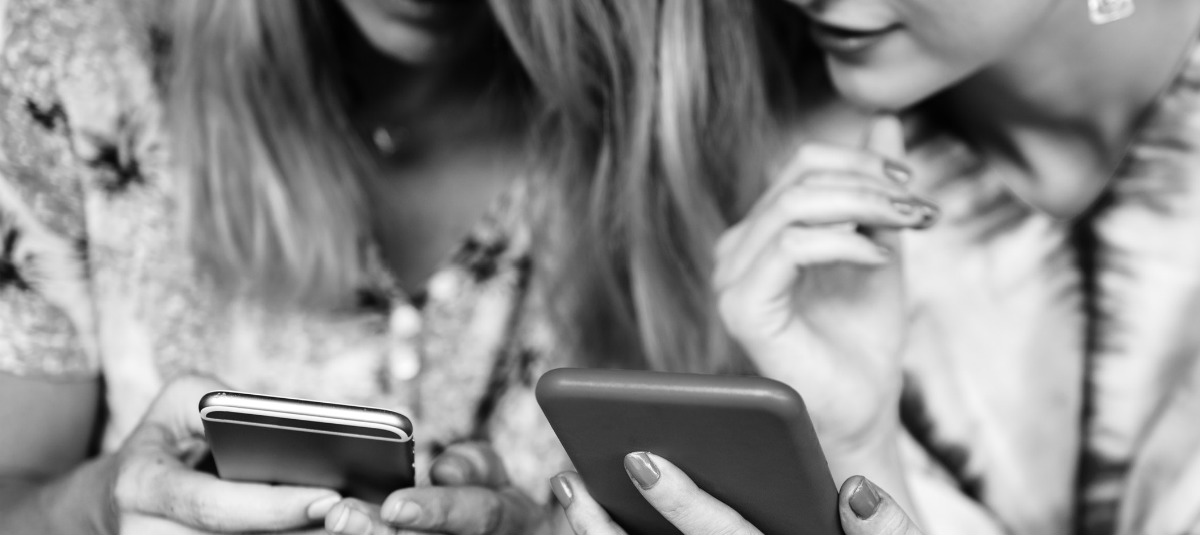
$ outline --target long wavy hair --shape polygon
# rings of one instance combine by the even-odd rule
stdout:
[[[199,0],[179,2],[175,11],[167,94],[173,153],[182,172],[181,190],[183,226],[202,273],[215,281],[217,290],[250,295],[268,303],[326,307],[345,305],[365,283],[367,244],[371,238],[362,181],[373,174],[363,138],[352,127],[348,116],[356,90],[342,67],[350,41],[362,38],[337,0],[245,1],[241,0]],[[524,73],[497,27],[494,44],[481,48],[494,55],[496,86],[512,92],[513,106],[525,105],[524,93],[532,93]]]
[[[752,372],[752,368],[726,334],[717,313],[709,282],[715,238],[764,190],[767,143],[804,81],[791,60],[804,52],[796,11],[758,0],[490,0],[491,9],[505,42],[495,48],[539,101],[540,118],[534,123],[541,165],[557,198],[537,241],[550,279],[553,319],[582,364],[699,372]],[[184,209],[193,248],[212,276],[232,286],[291,301],[329,303],[354,292],[364,272],[363,243],[368,239],[360,179],[365,172],[361,148],[346,119],[347,93],[337,59],[339,39],[350,23],[331,0],[248,1],[209,0],[186,3],[177,18],[171,101],[176,150],[185,173]]]
[[[565,332],[573,332],[586,364],[714,373],[750,373],[754,369],[727,334],[718,315],[711,284],[712,249],[718,237],[763,191],[777,132],[817,70],[798,69],[793,59],[808,55],[796,11],[779,3],[720,0],[529,0],[529,9],[558,10],[558,14],[524,19],[542,28],[524,28],[514,34],[543,36],[515,46],[526,65],[538,65],[533,77],[551,103],[549,126],[544,131],[558,141],[555,179],[562,192],[561,228],[569,235],[556,293]]]

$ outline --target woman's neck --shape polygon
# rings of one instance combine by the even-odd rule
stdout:
[[[453,55],[425,65],[407,65],[375,50],[367,43],[357,40],[349,45],[346,57],[347,74],[352,87],[351,116],[355,122],[365,126],[399,126],[427,136],[450,130],[457,135],[465,131],[488,131],[512,126],[495,116],[497,112],[514,111],[519,108],[519,95],[502,81],[504,62],[497,59],[494,47],[487,47],[489,35],[478,35]],[[487,33],[488,29],[478,29],[477,34]]]
[[[951,89],[940,102],[959,130],[987,156],[1034,178],[1029,183],[1013,184],[1018,194],[1050,213],[1065,216],[1075,215],[1092,203],[1118,165],[1145,114],[1176,76],[1180,62],[1200,29],[1200,3],[1193,0],[1140,0],[1137,12],[1132,18],[1105,26],[1091,25],[1083,1],[1062,2],[1026,40],[1021,50]]]

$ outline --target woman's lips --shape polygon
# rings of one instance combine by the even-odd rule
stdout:
[[[899,27],[895,25],[888,26],[876,29],[854,29],[827,24],[812,19],[810,26],[810,32],[815,43],[822,49],[831,54],[847,60],[855,59],[896,31]]]

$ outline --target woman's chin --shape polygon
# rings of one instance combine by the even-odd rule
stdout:
[[[831,62],[829,66],[830,77],[837,92],[847,101],[858,107],[869,110],[898,112],[909,108],[929,97],[932,92],[915,85],[915,76],[892,75],[865,68],[852,68],[836,65]]]

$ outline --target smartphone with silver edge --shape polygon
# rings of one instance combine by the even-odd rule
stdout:
[[[204,396],[199,403],[200,414],[218,476],[226,480],[330,488],[352,497],[379,503],[391,492],[414,485],[413,425],[408,418],[394,411],[376,408],[228,391],[215,391]]]

